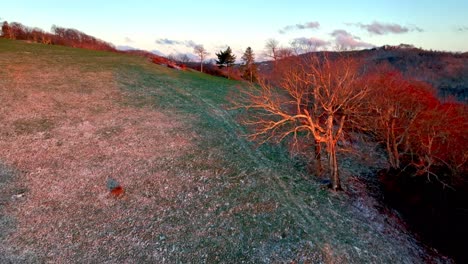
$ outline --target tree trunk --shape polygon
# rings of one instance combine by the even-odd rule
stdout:
[[[398,144],[396,141],[394,129],[395,129],[395,119],[392,119],[388,125],[387,129],[386,142],[386,148],[388,156],[388,160],[390,167],[394,169],[398,169],[400,165],[399,163],[399,159]]]
[[[201,63],[201,71],[203,74],[203,60]]]
[[[253,71],[251,65],[249,71],[250,69],[250,81],[252,84],[253,80]]]
[[[331,152],[329,156],[330,158],[330,165],[332,181],[332,188],[334,191],[338,191],[342,190],[340,178],[339,174],[337,158],[336,153],[336,144],[332,144]]]
[[[393,153],[391,145],[390,132],[388,128],[387,132],[386,147],[388,158],[388,162],[391,168],[396,168],[396,162],[395,162]]]
[[[319,177],[321,177],[323,172],[323,167],[321,161],[321,143],[316,140],[315,141],[315,146],[314,144],[315,154],[316,168],[316,172]]]
[[[395,132],[395,118],[392,119],[391,127],[391,131],[392,147],[392,154],[394,159],[395,165],[394,163],[396,169],[400,167],[399,160],[398,144],[396,139]]]
[[[330,113],[327,120],[327,149],[329,162],[330,176],[331,184],[332,184],[331,188],[335,191],[342,190],[341,185],[339,174],[337,159],[336,154],[336,147],[337,139],[336,139],[339,135],[335,135],[334,131],[334,127],[333,120],[334,120],[333,113]],[[339,132],[341,129],[344,121],[343,117],[339,125],[340,125]]]

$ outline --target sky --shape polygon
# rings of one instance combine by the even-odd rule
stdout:
[[[18,0],[10,1],[2,0],[0,4],[0,21],[19,22],[27,26],[41,28],[47,31],[54,25],[76,29],[113,44],[119,48],[129,48],[142,49],[165,55],[182,53],[192,55],[194,45],[203,45],[212,58],[220,50],[230,46],[239,58],[248,46],[252,48],[258,59],[262,59],[267,39],[275,39],[284,47],[302,43],[323,50],[330,50],[338,48],[359,49],[388,45],[410,44],[420,48],[447,51],[468,52],[468,0],[397,0],[379,1],[355,0],[351,1],[277,0],[197,1],[171,0],[114,0],[110,1],[100,0]]]

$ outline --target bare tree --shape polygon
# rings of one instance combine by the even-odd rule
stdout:
[[[323,47],[327,45],[327,42],[317,39],[297,38],[290,42],[291,48],[294,54],[297,55],[317,51],[319,47]]]
[[[203,45],[197,45],[194,47],[194,51],[200,58],[200,66],[201,70],[199,71],[203,72],[203,63],[205,59],[209,54],[205,49]]]
[[[271,58],[275,61],[279,60],[278,59],[278,52],[280,48],[279,46],[279,42],[275,39],[268,39],[265,45],[265,55],[270,58]]]
[[[248,103],[244,106],[252,111],[253,118],[246,123],[255,127],[255,132],[251,135],[253,139],[262,139],[262,142],[273,139],[280,141],[290,136],[296,141],[302,131],[319,146],[324,143],[327,154],[330,176],[333,190],[341,190],[341,184],[337,161],[338,142],[343,139],[345,123],[354,119],[365,112],[361,108],[369,91],[367,85],[363,82],[364,78],[358,61],[347,57],[340,57],[332,60],[325,56],[310,55],[307,59],[293,58],[288,59],[281,71],[282,75],[279,85],[273,86],[264,81],[260,81],[260,90],[253,89],[245,92],[248,97]]]
[[[184,53],[180,53],[175,56],[176,61],[182,64],[187,64],[191,62],[192,61],[190,57],[186,54]]]
[[[437,100],[431,94],[430,88],[423,84],[414,81],[406,80],[401,73],[395,72],[390,72],[385,69],[378,69],[375,76],[368,81],[372,86],[372,90],[369,102],[369,108],[373,114],[368,120],[367,126],[384,145],[387,153],[389,166],[394,169],[400,169],[400,158],[403,153],[409,153],[411,132],[415,126],[415,122],[420,118],[421,114],[429,108],[429,104],[435,104]],[[363,119],[362,123],[367,122]]]
[[[279,49],[278,47],[276,54],[277,52],[276,58],[279,60],[287,58],[294,56],[294,50],[290,48],[286,47],[280,47]]]

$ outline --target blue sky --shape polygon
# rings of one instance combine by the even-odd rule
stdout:
[[[309,42],[322,49],[334,49],[338,43],[341,47],[358,49],[387,44],[394,45],[405,43],[426,49],[468,52],[468,1],[461,0],[429,1],[412,0],[366,1],[316,1],[312,0],[264,1],[257,0],[243,1],[191,1],[179,0],[143,1],[139,0],[125,1],[51,0],[47,1],[33,0],[2,1],[0,8],[0,20],[20,22],[28,26],[36,26],[48,31],[53,24],[64,27],[74,28],[119,46],[128,46],[148,50],[157,50],[167,55],[173,53],[191,53],[195,44],[202,44],[212,54],[229,45],[238,55],[250,45],[259,57],[268,38],[275,38],[284,46],[288,46],[292,41]]]

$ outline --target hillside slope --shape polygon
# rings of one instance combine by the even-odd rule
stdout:
[[[331,194],[305,174],[299,163],[292,160],[282,147],[264,146],[259,148],[246,141],[244,128],[237,122],[238,111],[229,110],[228,95],[236,94],[237,88],[241,83],[193,72],[178,71],[152,64],[143,58],[119,54],[28,43],[0,39],[0,263],[48,262],[55,263],[75,262],[84,263],[241,263],[303,262],[332,263],[397,263],[445,262],[444,258],[433,255],[423,247],[394,220],[378,214],[368,203],[345,194]],[[125,196],[117,199],[108,194],[105,183],[110,176],[125,188]],[[347,184],[359,180],[352,171],[348,171]]]

